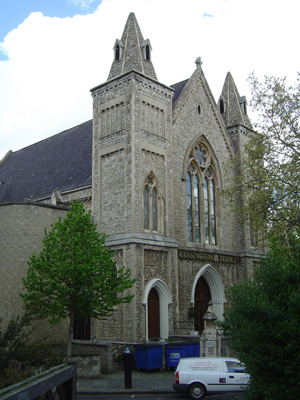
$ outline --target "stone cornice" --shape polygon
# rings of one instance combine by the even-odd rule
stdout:
[[[139,244],[155,246],[164,247],[178,248],[178,244],[176,240],[171,238],[154,234],[134,233],[129,234],[121,234],[113,235],[109,236],[106,240],[106,246],[113,246],[133,244]]]
[[[173,88],[166,85],[144,74],[133,69],[129,71],[116,77],[109,80],[89,90],[91,91],[93,97],[93,92],[100,89],[105,87],[105,86],[114,84],[118,80],[131,76],[138,75],[141,77],[153,82],[153,84],[156,84],[163,87],[170,92],[171,97],[175,91]]]

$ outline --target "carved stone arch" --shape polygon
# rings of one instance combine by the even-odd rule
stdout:
[[[143,56],[144,60],[151,61],[151,54],[152,48],[149,39],[147,39],[143,41],[141,45],[141,48],[143,52]]]
[[[222,181],[220,171],[220,166],[218,160],[212,147],[209,142],[206,138],[205,135],[200,135],[202,136],[198,136],[194,137],[187,148],[183,162],[182,171],[182,180],[186,181],[187,166],[188,168],[189,162],[189,156],[194,146],[202,142],[209,150],[211,154],[211,158],[213,161],[213,165],[215,166],[214,170],[216,183],[216,189],[221,189],[222,187]]]
[[[218,101],[219,110],[221,114],[226,112],[227,110],[227,102],[226,98],[222,95],[221,95]]]
[[[114,51],[114,62],[117,62],[121,60],[124,48],[124,44],[123,44],[122,40],[116,39],[113,49]]]
[[[226,301],[225,296],[224,286],[220,277],[217,271],[209,264],[200,269],[196,275],[193,284],[191,294],[191,304],[194,305],[195,299],[195,289],[198,281],[201,276],[205,279],[209,287],[212,299],[211,300],[213,304],[213,309],[215,313],[219,320],[223,321],[224,305]]]
[[[155,181],[155,185],[153,187],[155,186],[157,189],[159,193],[159,186],[160,188],[159,181],[156,174],[155,174],[154,170],[151,170],[151,171],[147,173],[144,179],[144,186],[147,185],[147,181],[149,176],[152,176],[153,177]]]
[[[144,291],[143,304],[146,308],[146,340],[148,340],[148,298],[150,291],[154,288],[157,292],[159,297],[160,317],[160,337],[164,339],[169,337],[169,328],[168,305],[172,304],[169,290],[167,286],[164,282],[159,279],[152,279],[146,286]]]

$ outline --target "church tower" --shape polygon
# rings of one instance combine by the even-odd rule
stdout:
[[[131,270],[131,277],[138,279],[131,292],[136,295],[131,304],[119,307],[110,323],[104,326],[101,321],[101,337],[118,337],[124,340],[143,340],[158,337],[168,337],[168,318],[172,296],[177,290],[176,274],[171,269],[176,267],[176,243],[173,237],[172,160],[172,131],[171,126],[173,89],[158,82],[152,61],[150,40],[144,40],[134,13],[130,13],[121,38],[116,40],[113,49],[113,61],[107,81],[91,90],[93,102],[93,214],[100,233],[105,233],[109,235],[106,243],[115,251],[119,266]],[[150,291],[153,301],[148,302]]]
[[[245,96],[240,96],[239,92],[230,72],[228,72],[226,76],[221,95],[218,102],[219,110],[233,144],[235,152],[240,161],[240,168],[243,168],[243,161],[242,159],[245,146],[251,136],[256,133],[252,130],[252,126],[248,114],[248,104]],[[243,261],[245,264],[245,269],[247,272],[247,276],[250,277],[253,273],[253,264],[252,257],[257,255],[257,250],[256,248],[258,244],[256,234],[257,233],[253,232],[249,223],[243,223],[243,248],[241,251],[243,255]]]

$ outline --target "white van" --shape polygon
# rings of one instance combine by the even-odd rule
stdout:
[[[176,391],[189,394],[192,399],[203,399],[206,395],[215,394],[238,391],[242,391],[246,389],[248,385],[250,376],[245,371],[245,366],[237,359],[228,357],[210,358],[202,358],[197,357],[193,358],[181,358],[175,371],[173,387]]]

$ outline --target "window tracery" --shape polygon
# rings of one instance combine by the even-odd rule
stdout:
[[[214,164],[210,150],[204,143],[200,142],[195,145],[190,152],[186,178],[187,208],[187,230],[188,242],[203,244],[216,245],[217,241],[216,205],[216,177]]]

